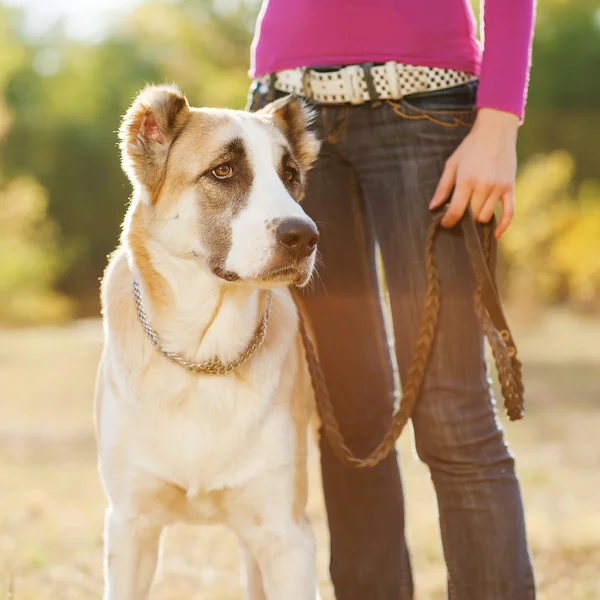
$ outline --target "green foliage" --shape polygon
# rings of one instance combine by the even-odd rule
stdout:
[[[579,308],[600,309],[600,180],[588,180],[578,185],[573,182],[574,162],[569,153],[558,151],[549,155],[537,157],[529,162],[522,171],[517,183],[518,216],[504,238],[502,249],[510,268],[512,284],[520,294],[533,294],[537,299],[550,300],[555,302],[567,300]]]
[[[62,267],[67,264],[66,257],[57,247],[57,228],[47,214],[47,193],[32,176],[22,176],[6,181],[0,180],[0,324],[45,322],[60,320],[69,316],[71,303],[53,290],[53,284]],[[9,30],[3,9],[0,6],[0,89],[18,73],[27,60],[27,50]],[[10,130],[13,114],[0,93],[0,140]]]
[[[37,199],[24,201],[22,211],[1,226],[6,248],[27,248],[21,260],[15,250],[3,250],[0,272],[3,306],[27,306],[25,300],[6,300],[9,286],[15,290],[13,298],[38,297],[50,316],[66,314],[62,303],[47,300],[53,288],[74,299],[76,314],[98,314],[98,281],[106,262],[106,255],[115,247],[130,188],[120,168],[115,134],[121,117],[138,90],[148,82],[176,81],[183,88],[193,105],[242,107],[246,101],[250,44],[259,1],[222,2],[218,0],[176,0],[148,1],[127,14],[102,41],[92,44],[71,41],[58,28],[36,42],[24,37],[20,13],[3,8],[0,0],[0,181],[5,181],[1,196],[19,204],[18,194]],[[594,296],[597,266],[593,259],[579,260],[587,244],[595,248],[598,194],[589,179],[600,179],[596,147],[600,134],[600,77],[600,19],[596,0],[544,0],[539,3],[528,112],[518,145],[522,164],[536,154],[551,154],[544,164],[534,163],[523,173],[519,184],[518,211],[506,252],[516,282],[520,275],[519,243],[534,256],[543,280],[535,285],[535,294],[554,299],[575,298],[579,304]],[[567,148],[572,159],[550,153],[559,148]],[[32,285],[33,274],[39,271],[38,288]],[[18,241],[12,230],[25,232]]]
[[[0,190],[0,322],[5,324],[50,322],[63,319],[70,315],[70,302],[52,290],[52,284],[66,261],[62,253],[57,249],[55,224],[46,215],[47,201],[46,193],[36,181],[28,177],[22,177],[13,180]]]
[[[522,156],[527,157],[559,148],[567,148],[575,160],[575,177],[579,180],[598,176],[597,141],[600,137],[600,110],[598,100],[600,95],[600,5],[597,0],[543,0],[538,3],[538,14],[533,50],[533,65],[529,90],[526,124],[521,136],[519,148]]]
[[[543,0],[539,5],[533,51],[533,68],[531,78],[529,104],[531,108],[546,108],[562,110],[597,110],[600,91],[600,78],[596,76],[600,71],[600,6],[597,0]]]

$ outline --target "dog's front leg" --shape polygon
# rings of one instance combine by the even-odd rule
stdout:
[[[121,512],[118,508],[111,507],[106,511],[105,526],[105,550],[104,554],[105,588],[104,600],[145,600],[148,596],[155,574],[158,557],[162,526],[144,516]]]
[[[282,527],[274,530],[268,527],[258,528],[252,532],[252,538],[248,544],[251,548],[261,573],[266,600],[314,600],[318,598],[315,568],[315,548],[313,534],[307,519],[303,517],[298,524],[291,519]]]

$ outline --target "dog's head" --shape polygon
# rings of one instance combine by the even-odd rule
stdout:
[[[306,215],[299,203],[303,194],[307,172],[318,153],[319,143],[315,135],[307,129],[312,116],[310,110],[298,100],[290,97],[277,101],[254,114],[242,111],[191,108],[185,96],[174,86],[150,86],[139,95],[125,116],[120,131],[123,166],[135,189],[135,202],[143,205],[145,233],[173,255],[197,260],[219,278],[229,281],[244,281],[265,285],[295,283],[302,286],[310,279],[315,259],[318,232],[314,222]]]

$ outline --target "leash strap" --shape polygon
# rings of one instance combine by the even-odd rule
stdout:
[[[403,384],[403,395],[398,409],[388,430],[379,444],[367,457],[357,458],[346,444],[339,427],[330,399],[324,375],[311,339],[299,308],[300,330],[323,429],[333,451],[340,460],[350,466],[358,468],[372,467],[378,464],[395,448],[395,444],[411,415],[421,390],[435,335],[441,298],[441,293],[437,271],[433,255],[435,241],[445,211],[441,210],[434,214],[427,236],[425,251],[425,264],[427,284],[421,322],[407,379]],[[474,301],[475,309],[483,331],[491,346],[498,372],[498,377],[507,414],[510,420],[518,420],[524,416],[522,371],[515,344],[504,314],[494,279],[495,265],[495,256],[493,240],[494,222],[483,225],[481,239],[471,211],[467,209],[460,222],[460,226],[477,283]],[[300,302],[296,295],[296,303]]]
[[[495,255],[490,257],[490,265],[486,257],[480,239],[476,224],[472,216],[471,208],[469,206],[466,213],[460,221],[460,226],[462,231],[472,268],[487,312],[494,326],[501,334],[505,332],[502,337],[505,338],[506,343],[516,349],[506,318],[504,314],[492,271],[495,271]]]

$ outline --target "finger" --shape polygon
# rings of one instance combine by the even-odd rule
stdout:
[[[446,163],[441,177],[428,208],[433,209],[439,207],[446,201],[450,194],[454,185],[456,179],[457,167],[453,160],[449,159]]]
[[[485,202],[476,218],[480,223],[488,223],[491,219],[495,212],[496,208],[502,197],[502,193],[495,189],[488,197]]]
[[[505,232],[509,226],[514,215],[515,207],[514,194],[513,189],[504,193],[502,197],[502,215],[495,232],[496,239],[499,239]]]
[[[441,222],[442,226],[450,228],[457,224],[464,213],[471,197],[473,190],[473,186],[472,182],[463,182],[458,183],[455,189],[445,214]]]
[[[494,186],[491,184],[479,184],[475,186],[470,202],[473,218],[477,220],[483,207],[491,196],[494,190]]]

